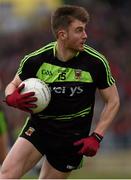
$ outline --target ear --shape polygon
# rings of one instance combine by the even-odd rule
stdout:
[[[58,32],[58,36],[61,40],[65,40],[67,38],[67,34],[65,30],[59,30]]]

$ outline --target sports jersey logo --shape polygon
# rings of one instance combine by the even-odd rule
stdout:
[[[53,75],[52,71],[46,69],[42,69],[41,73],[44,75],[50,76],[54,76]]]
[[[24,133],[28,136],[31,136],[32,134],[35,130],[33,127],[29,127],[29,129]]]
[[[56,87],[50,88],[52,92],[53,91],[57,94],[66,94],[72,97],[73,96],[77,94],[81,94],[83,91],[82,87],[80,86],[70,87],[68,88],[64,86],[60,87]]]
[[[75,69],[75,78],[79,80],[81,79],[82,71],[81,69]]]
[[[66,168],[70,170],[76,169],[75,168],[75,167],[71,165],[67,165]]]

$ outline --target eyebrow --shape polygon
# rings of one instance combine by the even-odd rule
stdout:
[[[81,26],[79,26],[75,28],[76,30],[79,29],[85,29],[85,27]]]

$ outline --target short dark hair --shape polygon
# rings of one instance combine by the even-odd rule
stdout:
[[[85,8],[83,7],[72,5],[64,5],[60,7],[56,9],[56,10],[52,15],[51,21],[52,29],[53,32],[56,37],[57,31],[61,28],[67,28],[74,19],[81,20],[79,21],[86,23],[86,25],[89,21],[89,14]]]

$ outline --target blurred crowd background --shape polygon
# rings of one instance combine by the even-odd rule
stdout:
[[[113,75],[115,77],[121,101],[121,105],[120,110],[105,138],[103,142],[103,151],[115,150],[119,149],[123,150],[124,149],[130,150],[131,146],[131,59],[131,1],[129,0],[65,0],[0,0],[0,78],[2,86],[0,93],[1,103],[4,109],[7,118],[9,134],[9,139],[10,145],[13,143],[27,115],[23,112],[6,106],[2,101],[4,98],[4,90],[7,84],[11,81],[15,74],[21,59],[27,54],[35,50],[40,48],[49,42],[54,40],[51,30],[50,21],[50,16],[53,10],[60,5],[65,4],[73,4],[83,6],[87,9],[90,14],[90,22],[87,28],[88,37],[87,44],[104,54],[110,63]],[[97,122],[102,104],[98,95],[95,109],[94,124]]]

